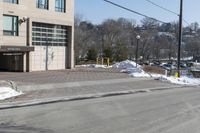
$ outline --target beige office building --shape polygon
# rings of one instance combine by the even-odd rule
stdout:
[[[24,72],[37,71],[54,70],[69,69],[74,67],[74,0],[1,0],[0,5],[0,66],[0,70],[11,71],[19,71]]]

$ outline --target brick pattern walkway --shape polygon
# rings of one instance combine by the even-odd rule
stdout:
[[[0,72],[0,80],[10,80],[15,82],[19,85],[23,85],[30,84],[28,85],[35,84],[39,84],[58,83],[71,82],[96,80],[113,79],[123,78],[127,78],[129,77],[127,74],[123,73],[120,72],[120,70],[109,68],[110,69],[92,68],[75,68],[77,69],[69,70],[50,71],[42,72],[38,72],[24,73],[6,72]]]

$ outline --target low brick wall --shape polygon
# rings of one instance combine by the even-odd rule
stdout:
[[[165,74],[165,70],[159,67],[151,66],[143,66],[143,70],[146,72],[153,73],[161,74]]]

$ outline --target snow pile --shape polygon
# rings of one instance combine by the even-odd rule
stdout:
[[[195,66],[200,66],[200,63],[199,62],[195,62],[194,65]]]
[[[112,66],[113,68],[124,69],[132,68],[136,68],[136,64],[134,61],[126,60],[115,64]],[[138,68],[141,68],[141,66],[139,65],[137,65]]]
[[[10,98],[18,96],[22,94],[21,92],[18,92],[14,90],[9,87],[0,87],[0,100],[4,100]]]
[[[136,63],[133,61],[128,60],[124,61],[117,63],[112,66],[113,68],[122,69],[121,72],[124,72],[129,74],[130,76],[135,77],[151,77],[148,73],[144,72],[140,65],[139,66],[138,64],[136,68]]]
[[[136,63],[132,61],[128,60],[127,60],[125,61],[124,61],[117,63],[112,66],[114,68],[122,69],[121,72],[123,72],[127,73],[133,77],[138,77],[153,78],[157,80],[159,80],[172,83],[174,84],[187,85],[200,85],[200,79],[195,79],[197,78],[182,76],[184,77],[177,78],[172,76],[170,77],[164,76],[166,75],[156,74],[150,74],[145,72],[139,64],[136,69]]]
[[[147,77],[147,78],[151,77],[150,74],[149,74],[145,72],[140,68],[128,68],[121,71],[123,72],[127,72],[130,76],[135,77],[142,78],[143,77]]]
[[[179,78],[174,77],[170,76],[172,77],[163,76],[163,75],[159,77],[156,77],[156,79],[163,81],[167,81],[174,84],[185,85],[200,85],[200,79],[193,78],[184,76]]]
[[[93,64],[87,64],[85,65],[81,65],[81,67],[94,68],[109,68],[113,66],[110,66],[105,65]]]
[[[151,74],[151,78],[152,77],[157,80],[169,82],[174,84],[185,85],[192,85],[197,86],[195,85],[200,85],[200,79],[187,76],[182,76],[179,78],[172,76],[169,77],[164,75],[158,74]]]

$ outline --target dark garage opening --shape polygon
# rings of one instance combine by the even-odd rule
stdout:
[[[0,70],[1,72],[5,71],[6,73],[6,71],[11,72],[23,72],[23,53],[0,53]]]

